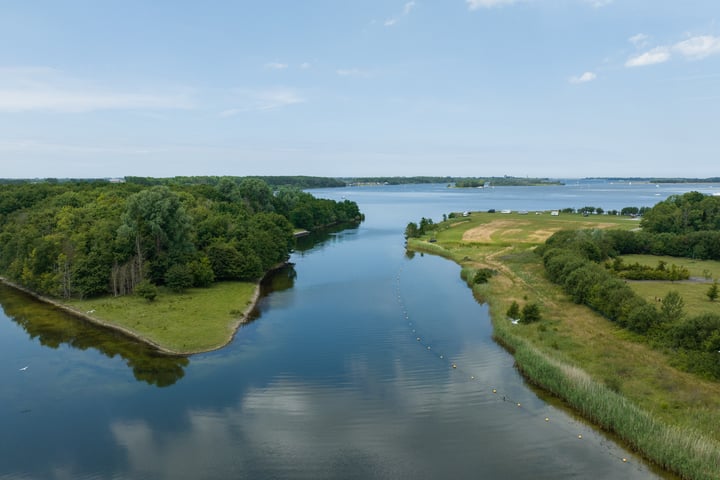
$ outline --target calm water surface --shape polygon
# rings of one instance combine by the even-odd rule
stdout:
[[[658,478],[658,473],[590,427],[540,400],[513,369],[513,358],[492,341],[487,308],[476,303],[459,276],[459,266],[432,256],[405,257],[402,233],[407,222],[454,211],[496,209],[551,209],[592,205],[610,209],[653,204],[671,194],[694,190],[715,192],[710,186],[674,185],[583,184],[554,187],[454,190],[439,186],[366,187],[314,191],[320,197],[357,200],[368,219],[360,227],[330,234],[313,246],[300,246],[292,258],[296,265],[272,279],[272,291],[259,304],[257,320],[241,329],[232,345],[217,352],[180,359],[161,358],[143,346],[83,324],[5,288],[0,289],[0,479],[251,478],[550,478]]]

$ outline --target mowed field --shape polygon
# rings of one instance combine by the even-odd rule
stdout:
[[[438,234],[438,240],[488,244],[498,246],[517,245],[525,245],[529,246],[541,244],[554,233],[562,229],[587,229],[598,228],[602,229],[613,228],[632,229],[639,228],[639,222],[635,219],[627,217],[600,215],[583,216],[578,214],[561,214],[557,216],[551,216],[549,212],[531,212],[527,214],[512,213],[508,214],[496,213],[473,212],[469,216],[449,220],[446,225],[452,228],[441,230]]]

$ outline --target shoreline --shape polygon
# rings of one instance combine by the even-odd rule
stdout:
[[[216,351],[225,347],[233,341],[241,325],[248,323],[249,315],[256,307],[261,295],[261,285],[266,276],[288,263],[284,263],[266,272],[261,279],[255,282],[255,290],[246,307],[240,315],[227,325],[231,335],[222,343],[207,349],[184,351],[178,351],[165,347],[143,335],[130,329],[88,314],[52,298],[40,294],[0,276],[0,283],[30,296],[36,300],[54,307],[78,319],[100,327],[115,331],[131,339],[145,344],[163,355],[179,357],[188,357],[192,355]]]
[[[477,300],[489,305],[493,339],[513,356],[517,369],[526,381],[559,400],[574,412],[595,426],[616,436],[620,442],[652,464],[669,473],[686,478],[706,479],[717,478],[712,472],[720,468],[720,446],[717,441],[687,424],[669,422],[650,409],[637,403],[634,399],[608,387],[607,383],[590,374],[581,363],[575,364],[548,354],[530,338],[519,335],[504,315],[507,301],[498,290],[504,288],[498,283],[494,286],[471,285],[466,279],[471,293]],[[510,288],[515,288],[528,280],[519,277],[502,258],[513,247],[506,247],[492,253],[483,252],[479,257],[462,256],[454,250],[453,246],[430,243],[425,239],[411,239],[407,245],[408,249],[442,257],[455,263],[463,269],[484,266],[493,268],[510,283]]]

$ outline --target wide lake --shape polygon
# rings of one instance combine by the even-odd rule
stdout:
[[[529,388],[513,366],[513,357],[493,342],[487,308],[474,300],[453,262],[427,255],[407,256],[403,244],[404,226],[425,216],[437,220],[450,211],[501,209],[540,210],[592,206],[608,209],[652,205],[670,195],[693,190],[709,193],[720,191],[720,186],[679,184],[665,185],[573,181],[564,186],[449,189],[442,185],[355,187],[312,191],[316,196],[357,201],[367,220],[358,227],[304,240],[292,257],[293,266],[272,276],[252,322],[241,328],[232,343],[222,350],[181,359],[161,357],[142,345],[72,319],[5,287],[0,293],[0,479],[123,479],[340,478],[626,479],[671,478],[651,468],[606,435],[542,399],[542,394]]]

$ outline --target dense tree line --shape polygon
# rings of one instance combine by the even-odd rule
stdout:
[[[120,295],[133,292],[138,285],[165,285],[178,290],[194,286],[207,286],[217,280],[255,280],[276,265],[285,262],[294,246],[294,228],[314,229],[333,224],[362,219],[355,202],[319,199],[294,187],[283,187],[274,192],[264,181],[257,178],[224,177],[215,182],[201,182],[183,185],[174,184],[146,185],[142,182],[110,183],[106,181],[19,183],[0,186],[0,274],[39,293],[60,297],[86,297],[110,293]]]
[[[347,183],[338,179],[326,177],[300,176],[262,176],[240,177],[216,176],[180,176],[164,178],[127,176],[123,179],[127,182],[149,186],[162,185],[184,185],[182,186],[205,184],[215,186],[219,184],[223,179],[229,179],[237,183],[243,179],[248,178],[252,178],[262,180],[272,188],[283,187],[294,187],[302,189],[344,187]]]
[[[665,200],[657,204],[644,215],[641,223],[644,230],[654,233],[686,234],[694,232],[711,231],[720,231],[720,196],[711,196],[696,192],[690,192],[682,195],[672,195]]]
[[[430,218],[422,217],[418,225],[413,222],[409,222],[404,232],[405,239],[414,238],[419,238],[419,237],[437,229],[437,225]]]
[[[612,268],[605,268],[602,263],[611,257],[634,250],[628,247],[638,240],[639,233],[616,230],[583,230],[579,231],[559,231],[536,250],[542,257],[546,272],[551,281],[562,286],[575,303],[586,305],[622,327],[643,335],[674,352],[673,359],[680,368],[720,380],[720,362],[717,355],[720,350],[720,314],[704,314],[689,318],[684,314],[682,297],[675,292],[671,292],[661,299],[660,308],[637,295],[624,280],[613,274]],[[660,270],[668,270],[664,265]]]

